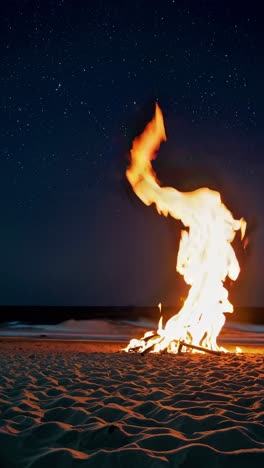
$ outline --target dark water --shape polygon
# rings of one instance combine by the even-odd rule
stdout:
[[[146,319],[155,322],[159,320],[160,313],[158,307],[135,307],[131,306],[125,307],[75,307],[71,306],[67,307],[53,306],[0,306],[0,326],[8,322],[21,322],[31,324],[56,324],[70,320],[92,320],[131,321],[136,322]],[[232,314],[226,314],[226,321],[231,323],[234,322],[244,324],[253,324],[264,325],[264,307],[237,307]],[[177,312],[174,307],[163,307],[162,312],[164,323]]]

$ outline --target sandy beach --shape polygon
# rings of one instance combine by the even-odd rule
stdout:
[[[250,462],[260,465],[264,460],[264,369],[263,348],[256,348],[249,353],[215,356],[198,354],[188,355],[149,354],[144,356],[120,352],[121,343],[83,342],[79,341],[2,338],[0,344],[0,468],[93,467],[103,466],[132,467],[138,465],[146,467],[247,467]]]

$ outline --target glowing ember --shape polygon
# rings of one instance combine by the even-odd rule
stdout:
[[[124,351],[134,351],[145,352],[149,350],[156,352],[166,350],[173,353],[178,353],[179,345],[182,351],[198,352],[201,350],[182,345],[182,343],[217,351],[225,349],[218,347],[216,340],[225,322],[225,312],[233,312],[233,307],[228,298],[228,292],[223,284],[227,276],[233,281],[237,279],[240,270],[238,261],[231,245],[237,231],[241,231],[242,240],[246,229],[245,219],[235,220],[231,213],[221,201],[221,197],[219,193],[208,188],[203,188],[190,192],[182,193],[171,187],[161,187],[151,164],[160,145],[166,138],[162,113],[158,105],[156,107],[155,116],[139,137],[134,140],[131,152],[131,163],[126,172],[127,178],[138,197],[147,205],[155,204],[158,212],[166,216],[170,214],[173,218],[181,220],[186,228],[182,233],[179,248],[176,268],[190,287],[188,296],[180,312],[169,319],[164,328],[160,319],[157,332],[147,332],[141,340],[132,339]]]

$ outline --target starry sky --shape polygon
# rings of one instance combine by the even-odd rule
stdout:
[[[236,247],[242,270],[239,278],[230,291],[231,300],[238,306],[264,306],[262,267],[264,262],[263,149],[263,27],[261,9],[253,2],[237,7],[236,2],[182,1],[175,0],[126,2],[122,1],[66,0],[12,0],[1,4],[0,116],[1,124],[0,168],[1,224],[0,247],[0,305],[87,305],[92,306],[178,304],[186,292],[182,279],[174,272],[181,226],[176,221],[159,216],[153,207],[146,207],[133,193],[124,177],[133,138],[140,133],[153,114],[156,101],[163,110],[168,141],[162,145],[155,168],[162,183],[183,190],[191,190],[205,185],[220,191],[223,199],[236,218],[243,216],[248,220],[248,247],[245,251],[238,241]]]

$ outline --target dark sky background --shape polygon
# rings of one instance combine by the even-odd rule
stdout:
[[[244,216],[249,222],[249,248],[244,252],[238,241],[237,249],[242,268],[241,276],[231,289],[231,298],[235,305],[264,306],[263,271],[264,259],[263,190],[264,178],[263,155],[263,17],[258,2],[224,2],[194,1],[184,2],[173,0],[132,2],[63,0],[12,0],[1,3],[0,26],[0,122],[1,141],[0,150],[0,202],[1,224],[0,247],[0,304],[77,305],[155,305],[160,301],[167,306],[177,304],[186,291],[182,279],[174,272],[181,225],[174,220],[159,216],[154,209],[142,205],[124,178],[132,141],[153,115],[155,101],[159,102],[164,114],[168,141],[162,145],[155,168],[162,183],[183,190],[191,190],[204,185],[220,190],[224,201],[236,217]]]

